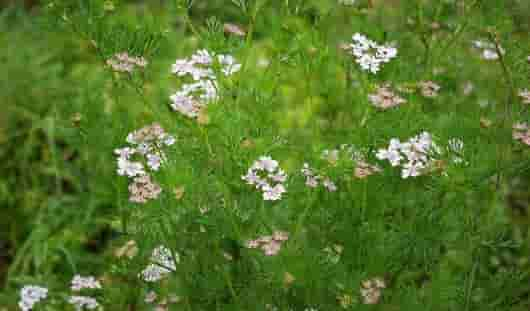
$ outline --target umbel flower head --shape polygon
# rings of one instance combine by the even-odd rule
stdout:
[[[167,276],[170,273],[176,270],[176,263],[180,263],[180,258],[178,253],[172,253],[170,249],[161,245],[156,248],[153,251],[150,259],[151,263],[140,273],[139,277],[148,282],[155,282],[160,280]]]
[[[201,110],[210,103],[218,100],[218,89],[215,72],[214,68],[219,67],[221,73],[225,76],[230,76],[237,72],[241,69],[241,64],[237,63],[233,56],[221,54],[217,55],[206,50],[199,50],[189,58],[176,60],[171,69],[172,73],[180,77],[191,77],[194,82],[190,83],[186,83],[181,86],[181,89],[170,96],[171,104],[172,109],[190,118],[197,118]]]
[[[367,95],[372,104],[377,108],[384,110],[398,106],[407,102],[406,100],[398,95],[392,90],[388,84],[381,86],[377,87],[376,92],[373,94]]]
[[[381,45],[359,33],[355,33],[352,38],[353,43],[348,46],[348,49],[354,57],[357,64],[359,64],[362,70],[367,71],[374,74],[380,71],[382,64],[390,62],[390,60],[396,57],[398,52],[396,48],[387,44],[385,45]]]
[[[48,296],[48,289],[44,287],[32,285],[26,285],[21,289],[20,294],[20,300],[18,305],[22,311],[32,310],[33,306]]]
[[[360,293],[364,304],[378,304],[382,295],[382,290],[386,288],[386,284],[384,280],[379,277],[374,277],[376,278],[366,280],[361,283]]]
[[[160,186],[153,182],[148,174],[149,171],[158,171],[166,160],[166,156],[164,152],[164,148],[175,144],[175,138],[165,132],[163,128],[157,123],[154,123],[132,132],[127,135],[127,142],[131,145],[113,150],[116,156],[117,166],[117,173],[121,176],[126,176],[133,179],[133,182],[129,185],[130,201],[137,203],[144,203],[151,199],[157,198],[161,191]]]
[[[263,199],[267,201],[274,201],[282,199],[282,194],[286,192],[286,187],[282,184],[287,180],[287,175],[279,166],[278,162],[269,156],[262,156],[248,169],[247,174],[242,176],[242,179],[246,181],[248,185],[253,185],[258,190],[262,191]]]
[[[440,159],[443,155],[444,150],[434,142],[431,134],[427,132],[424,132],[411,138],[407,141],[403,142],[396,138],[392,138],[387,148],[379,149],[376,154],[376,157],[381,160],[387,160],[394,167],[401,167],[401,174],[402,178],[417,177],[425,174],[440,166]],[[446,149],[450,156],[453,163],[457,164],[466,163],[461,157],[463,153],[463,142],[458,139],[451,139]]]

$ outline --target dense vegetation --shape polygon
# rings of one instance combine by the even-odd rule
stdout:
[[[530,4],[525,1],[416,0],[412,1],[259,0],[93,1],[56,0],[25,7],[16,4],[0,10],[0,61],[3,67],[0,84],[4,104],[0,125],[0,311],[33,306],[33,310],[73,310],[91,307],[118,310],[469,310],[521,311],[530,309],[530,129],[530,36]],[[28,286],[39,286],[32,295]]]

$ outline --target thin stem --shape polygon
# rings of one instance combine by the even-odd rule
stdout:
[[[501,135],[504,134],[504,130],[508,127],[508,121],[511,121],[511,103],[513,99],[515,92],[515,88],[511,71],[506,62],[506,60],[499,41],[498,35],[492,31],[488,32],[490,41],[495,45],[496,52],[498,56],[498,61],[502,68],[505,81],[509,88],[509,93],[506,102],[504,106],[504,111],[501,117],[500,127],[503,132]],[[501,168],[506,157],[507,152],[509,148],[504,148],[503,144],[499,143],[497,146],[497,162],[496,164],[497,168],[496,189],[499,190],[502,179],[502,172]]]

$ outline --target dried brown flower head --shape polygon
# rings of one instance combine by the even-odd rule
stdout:
[[[152,181],[149,175],[143,175],[134,178],[133,182],[129,186],[129,191],[130,195],[129,200],[135,203],[145,203],[150,200],[155,199],[158,197],[162,190],[160,186]]]

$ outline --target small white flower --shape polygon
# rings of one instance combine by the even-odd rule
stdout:
[[[94,310],[98,308],[100,306],[96,299],[86,296],[71,296],[68,301],[70,304],[74,305],[77,311],[86,310]]]
[[[274,172],[278,167],[278,163],[275,159],[274,161],[270,156],[261,156],[258,161],[256,167],[264,170],[270,173]]]
[[[128,160],[123,158],[118,158],[118,167],[117,171],[118,175],[123,176],[133,177],[143,175],[147,174],[146,173],[142,164],[143,163]]]
[[[93,276],[89,276],[85,277],[79,275],[75,275],[71,282],[71,290],[74,291],[79,291],[83,289],[101,289],[101,285],[99,281],[94,278]]]
[[[160,168],[162,162],[162,158],[157,154],[147,154],[147,165],[154,171],[158,171]]]
[[[282,184],[278,184],[273,187],[268,186],[263,188],[263,199],[265,200],[269,200],[274,201],[279,200],[282,198],[282,194],[286,192],[285,188]]]
[[[405,178],[412,177],[416,177],[421,175],[421,171],[424,167],[424,165],[420,162],[408,162],[403,165],[402,174],[402,178],[407,179]]]
[[[21,289],[20,294],[20,300],[18,304],[20,308],[24,311],[28,311],[32,309],[34,305],[44,299],[48,297],[48,288],[32,285],[26,285]]]
[[[338,189],[337,188],[334,182],[333,182],[328,178],[327,178],[323,181],[323,185],[328,191],[332,192],[334,192]]]

